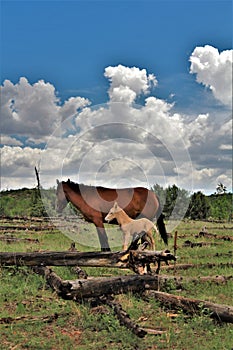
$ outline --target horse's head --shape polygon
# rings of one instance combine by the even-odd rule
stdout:
[[[111,208],[109,212],[105,218],[106,221],[109,222],[116,218],[116,214],[122,209],[119,207],[117,202],[115,202],[114,206]]]
[[[65,194],[63,188],[63,182],[59,182],[59,180],[57,180],[56,200],[56,211],[59,213],[63,212],[62,211],[66,206],[68,202]]]

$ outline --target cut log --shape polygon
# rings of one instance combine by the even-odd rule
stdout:
[[[191,242],[190,240],[186,240],[188,241],[185,241],[182,247],[192,247],[190,248],[196,247],[211,246],[221,245],[220,244],[222,243],[212,242]]]
[[[6,235],[2,236],[0,236],[0,240],[2,241],[6,241],[8,243],[20,242],[24,242],[39,243],[39,240],[38,239],[24,238],[20,238],[12,236]]]
[[[20,231],[18,230],[25,231],[29,231],[27,230],[36,231],[41,231],[54,230],[55,228],[56,227],[49,225],[43,226],[37,225],[39,226],[27,224],[22,226],[18,225],[16,225],[0,226],[0,230],[3,231],[7,232],[10,231]]]
[[[0,324],[10,324],[22,321],[24,324],[26,321],[31,322],[36,322],[41,321],[39,322],[51,323],[56,320],[57,320],[59,316],[66,316],[70,314],[68,313],[61,313],[63,314],[54,313],[53,315],[43,316],[36,316],[26,315],[15,317],[16,318],[10,317],[6,317],[0,318]]]
[[[186,264],[176,264],[176,266],[171,265],[169,266],[162,266],[163,269],[172,270],[176,269],[176,270],[180,269],[181,270],[186,270],[190,268],[198,268],[198,269],[203,267],[204,268],[216,268],[214,267],[222,268],[226,268],[233,267],[233,262],[228,262],[230,263],[215,263],[197,264],[192,264],[194,263]]]
[[[229,281],[233,279],[233,277],[232,275],[228,276],[219,275],[215,276],[204,276],[196,278],[188,278],[187,280],[189,281],[198,283],[199,282],[212,282],[218,284],[225,284]]]
[[[219,235],[207,232],[200,231],[198,235],[195,235],[196,238],[201,237],[209,238],[213,239],[213,238],[215,239],[227,241],[233,241],[233,237],[232,236],[224,235]]]
[[[166,290],[167,287],[171,288],[171,281],[173,284],[175,289],[183,289],[183,283],[187,282],[191,282],[202,283],[209,281],[216,283],[226,283],[233,277],[231,276],[226,277],[222,276],[218,276],[206,278],[189,278],[185,279],[181,277],[165,276],[153,275],[155,276],[145,275],[142,276],[138,275],[130,275],[128,276],[124,276],[105,278],[101,277],[97,278],[91,278],[83,280],[75,280],[63,281],[62,285],[60,289],[61,293],[65,293],[66,297],[74,299],[87,298],[94,297],[102,295],[114,294],[118,294],[130,292],[136,292],[140,293],[146,290],[151,289],[153,290],[162,289]]]
[[[57,292],[57,294],[65,299],[72,299],[78,301],[89,298],[95,298],[104,295],[118,294],[130,292],[141,292],[147,289],[157,289],[159,284],[158,281],[160,281],[158,276],[143,275],[145,276],[134,275],[114,277],[103,277],[91,278],[79,280],[63,280],[53,272],[50,268],[46,267],[38,267],[33,268],[34,271],[44,276],[51,288]]]
[[[232,306],[217,304],[211,302],[195,299],[188,298],[184,298],[184,297],[157,291],[150,292],[151,296],[152,295],[162,303],[163,305],[174,308],[182,309],[186,312],[191,313],[189,314],[202,313],[203,309],[207,309],[210,317],[223,322],[233,323],[233,308]]]
[[[1,222],[16,221],[30,221],[28,222],[33,221],[38,222],[49,221],[50,219],[51,218],[44,217],[40,218],[42,217],[37,217],[21,216],[1,216],[0,219]]]
[[[49,252],[30,252],[16,253],[0,252],[0,265],[35,266],[74,266],[105,267],[130,268],[137,272],[137,266],[141,265],[142,266],[151,263],[157,262],[159,266],[161,261],[166,262],[177,259],[168,251],[140,251],[106,252],[77,252],[73,251],[55,252]]]

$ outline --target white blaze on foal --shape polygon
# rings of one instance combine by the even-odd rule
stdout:
[[[126,250],[130,242],[130,239],[132,239],[134,233],[137,233],[146,232],[146,237],[150,246],[150,249],[154,250],[155,248],[155,244],[152,231],[153,229],[158,233],[157,227],[155,226],[153,222],[146,218],[142,218],[135,220],[129,217],[123,209],[119,207],[119,206],[116,201],[114,205],[111,209],[105,218],[105,220],[108,222],[114,219],[116,219],[123,233],[123,250]]]

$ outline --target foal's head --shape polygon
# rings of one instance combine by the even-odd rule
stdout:
[[[115,217],[116,219],[116,214],[120,212],[122,210],[119,206],[117,202],[115,202],[114,206],[111,208],[109,212],[105,218],[106,221],[108,222],[114,219]]]

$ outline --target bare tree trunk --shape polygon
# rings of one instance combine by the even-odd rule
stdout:
[[[38,191],[39,191],[41,187],[40,182],[39,176],[39,172],[36,166],[35,167],[35,171],[37,182],[37,187]]]

